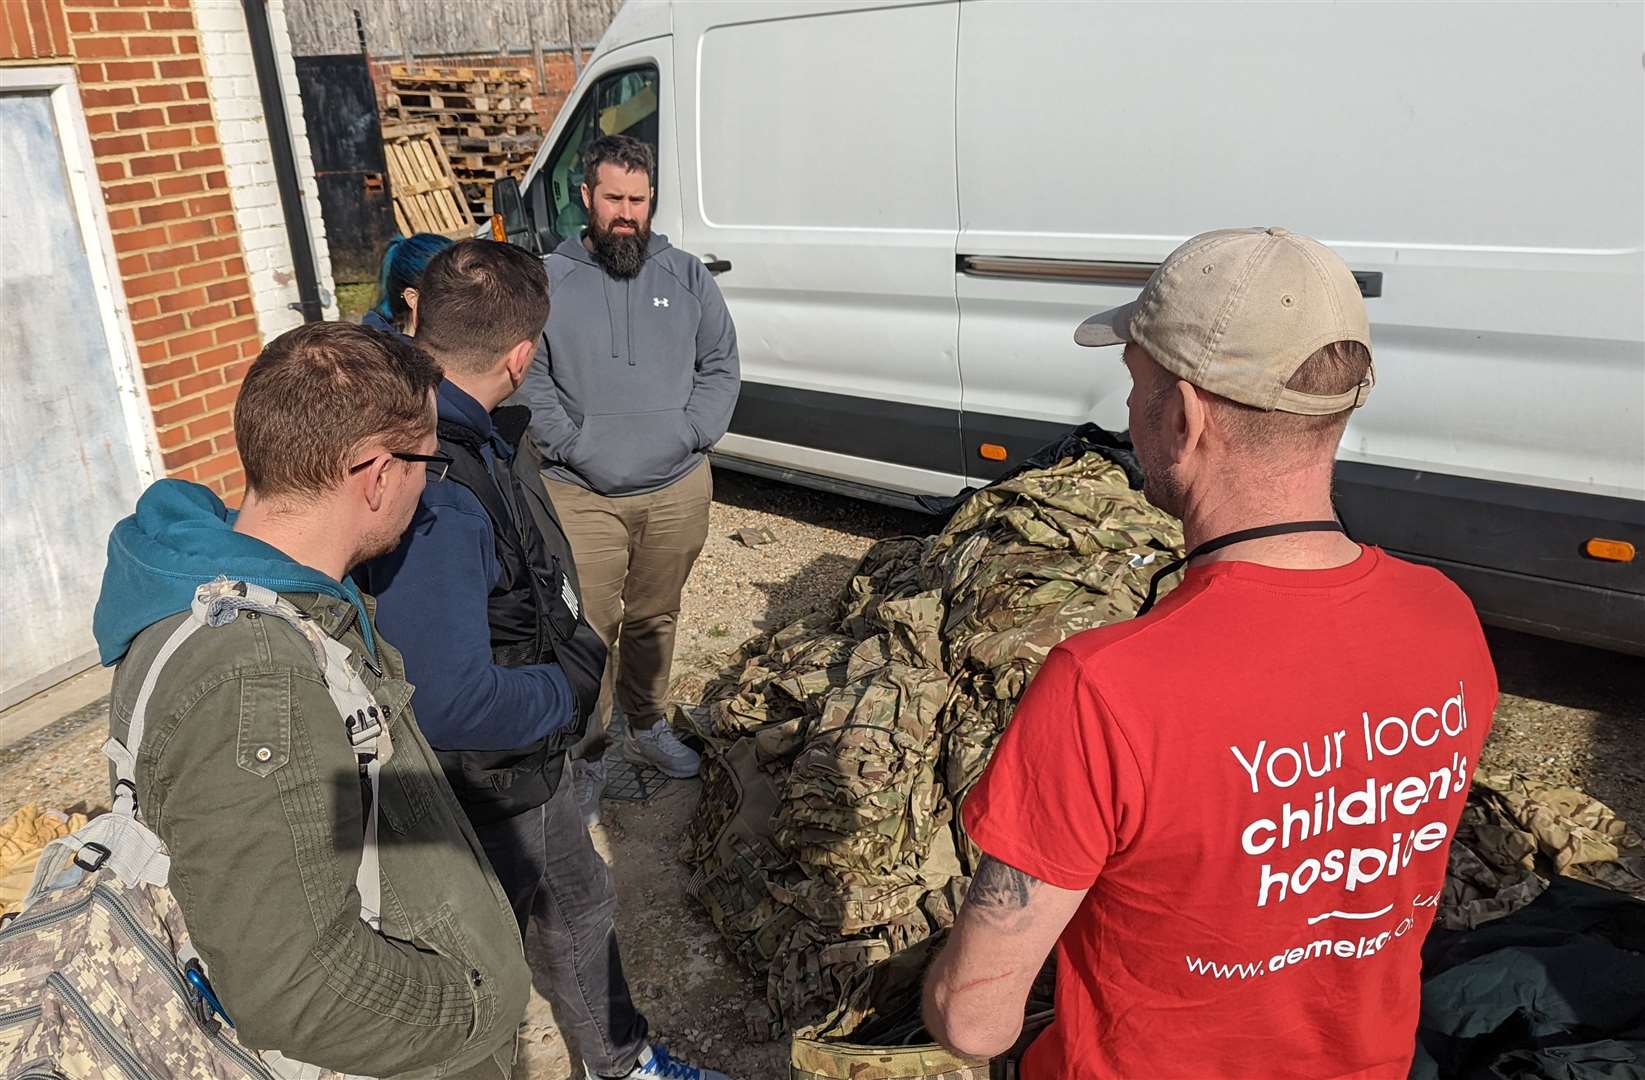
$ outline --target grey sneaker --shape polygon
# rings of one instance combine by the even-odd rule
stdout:
[[[650,729],[638,730],[630,729],[624,738],[623,751],[628,762],[652,766],[671,778],[684,779],[696,777],[699,771],[700,761],[698,754],[687,747],[675,736],[666,720],[661,720]]]
[[[638,1061],[633,1069],[620,1080],[732,1080],[727,1074],[689,1064],[671,1057],[662,1045],[652,1044],[642,1049]],[[599,1080],[598,1076],[585,1066],[585,1076],[590,1080]]]
[[[600,823],[600,803],[606,783],[607,766],[604,758],[596,759],[577,759],[572,762],[572,778],[579,812],[586,828],[592,828]]]

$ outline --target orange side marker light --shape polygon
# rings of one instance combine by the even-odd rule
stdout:
[[[490,234],[492,239],[499,242],[507,242],[507,234],[503,214],[495,213],[491,216],[490,225]]]
[[[979,455],[984,459],[992,461],[1005,461],[1008,457],[1008,453],[1005,447],[991,443],[984,443],[979,446]]]
[[[1624,563],[1632,561],[1636,555],[1636,548],[1631,542],[1596,537],[1588,540],[1584,545],[1584,553],[1593,559]]]

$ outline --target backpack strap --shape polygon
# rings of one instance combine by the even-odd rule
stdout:
[[[468,489],[481,504],[494,526],[494,542],[500,554],[505,545],[519,550],[523,563],[525,554],[520,533],[520,516],[503,485],[509,480],[506,469],[500,477],[497,471],[486,466],[483,455],[483,443],[473,431],[459,424],[447,421],[438,423],[437,434],[443,451],[454,460],[447,477]]]
[[[325,633],[309,617],[270,589],[221,577],[197,588],[188,618],[178,625],[149,666],[136,699],[125,742],[110,737],[102,747],[116,771],[114,810],[103,827],[109,836],[90,840],[75,856],[75,862],[87,870],[109,865],[124,882],[164,885],[169,874],[169,858],[152,832],[139,823],[136,796],[136,754],[142,743],[149,700],[166,663],[195,632],[233,622],[245,610],[279,618],[299,633],[310,647],[331,697],[342,718],[362,776],[370,791],[370,805],[365,820],[362,856],[356,882],[361,899],[362,918],[376,931],[381,925],[381,883],[378,838],[380,768],[393,752],[386,717],[351,662],[351,650]],[[91,859],[82,860],[85,851],[94,849]]]

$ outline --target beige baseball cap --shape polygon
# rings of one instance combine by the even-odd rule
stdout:
[[[1303,394],[1285,386],[1303,362],[1317,350],[1336,341],[1355,341],[1371,348],[1368,321],[1359,285],[1342,259],[1318,241],[1278,227],[1211,231],[1194,237],[1175,249],[1152,274],[1136,301],[1090,317],[1078,327],[1074,338],[1078,345],[1096,347],[1132,342],[1142,345],[1162,367],[1203,390],[1261,409],[1325,416],[1363,404],[1373,382],[1371,374],[1353,391],[1329,396]]]

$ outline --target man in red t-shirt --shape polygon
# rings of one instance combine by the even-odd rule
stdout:
[[[1137,302],[1086,320],[1075,336],[1081,345],[1125,344],[1131,429],[1152,501],[1182,518],[1190,553],[1185,579],[1153,610],[1125,623],[1078,634],[1052,651],[1023,697],[989,767],[962,808],[964,827],[985,853],[950,939],[926,981],[926,1024],[941,1042],[964,1055],[997,1055],[1017,1039],[1028,989],[1053,945],[1058,949],[1056,1019],[1026,1053],[1026,1078],[1405,1078],[1419,1011],[1420,946],[1434,916],[1450,843],[1497,698],[1496,678],[1477,618],[1463,593],[1439,574],[1350,541],[1334,521],[1330,492],[1335,445],[1372,384],[1368,325],[1357,283],[1344,263],[1324,245],[1278,228],[1216,231],[1188,240],[1153,274]]]

